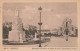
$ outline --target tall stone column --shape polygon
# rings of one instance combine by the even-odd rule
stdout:
[[[15,17],[12,19],[14,19],[12,23],[12,31],[9,32],[9,36],[8,41],[13,42],[23,43],[24,40],[25,42],[25,35],[23,30],[22,29],[22,25],[23,27],[22,21],[19,16],[19,10],[16,10],[15,13]]]

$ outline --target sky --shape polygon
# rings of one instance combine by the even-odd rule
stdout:
[[[50,29],[59,28],[62,24],[63,20],[67,17],[71,19],[72,19],[72,24],[75,26],[77,26],[77,4],[73,2],[69,3],[71,2],[66,3],[68,2],[64,3],[54,3],[50,2],[52,3],[4,3],[3,6],[3,22],[7,21],[5,22],[10,22],[15,19],[13,18],[17,16],[15,16],[15,11],[17,7],[19,11],[19,16],[22,20],[24,27],[28,26],[29,25],[33,25],[38,27],[39,29],[38,21],[39,23],[40,13],[38,9],[41,5],[42,8],[41,17],[41,20],[43,24],[42,25],[42,29]]]

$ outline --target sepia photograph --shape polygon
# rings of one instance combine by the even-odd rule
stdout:
[[[11,46],[9,45],[15,46],[15,45],[19,46],[34,47],[77,47],[78,45],[78,28],[77,19],[78,21],[77,12],[77,3],[75,2],[53,2],[49,3],[51,2],[43,3],[31,3],[33,2],[26,3],[22,3],[18,2],[10,3],[5,2],[4,4],[3,2],[2,8],[3,12],[2,10],[2,44],[6,46]]]

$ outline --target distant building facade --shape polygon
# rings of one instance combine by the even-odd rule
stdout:
[[[65,18],[63,22],[61,27],[60,27],[58,31],[58,35],[65,35],[66,34],[65,30],[66,31],[67,28],[69,32],[68,31],[68,35],[73,36],[77,36],[78,34],[78,28],[77,27],[72,25],[72,20],[68,18]]]
[[[41,32],[42,36],[43,35],[51,33],[49,29],[42,29]],[[39,33],[39,29],[37,32]]]

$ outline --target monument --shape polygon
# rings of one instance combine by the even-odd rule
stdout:
[[[20,43],[24,43],[22,42],[26,40],[25,36],[25,32],[22,30],[23,26],[22,20],[20,19],[19,14],[19,10],[16,9],[15,13],[15,17],[13,18],[12,25],[12,29],[9,33],[9,34],[8,38],[9,36],[8,40],[9,42]]]

